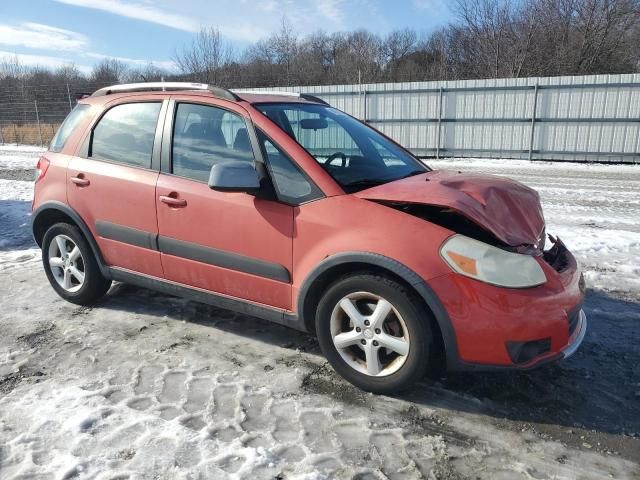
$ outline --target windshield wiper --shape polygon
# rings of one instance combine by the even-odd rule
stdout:
[[[426,170],[414,170],[410,172],[398,178],[398,179],[402,179],[417,175],[424,173],[428,173],[427,172]]]
[[[389,182],[390,180],[386,179],[382,179],[364,178],[347,183],[343,186],[348,187],[361,187],[374,186]]]
[[[418,170],[414,170],[403,176],[396,178],[387,178],[383,179],[379,178],[376,179],[372,178],[365,178],[357,180],[344,184],[345,187],[352,188],[361,188],[376,186],[391,182],[424,173],[427,171]]]

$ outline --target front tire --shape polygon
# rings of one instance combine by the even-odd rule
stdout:
[[[318,304],[316,326],[316,331],[321,349],[333,368],[350,383],[366,391],[383,394],[390,394],[406,389],[425,374],[432,345],[432,335],[428,314],[415,295],[402,284],[390,278],[366,273],[361,273],[344,277],[332,285],[325,293]]]
[[[78,228],[66,223],[58,223],[49,228],[44,235],[42,245],[42,259],[45,272],[51,285],[60,297],[72,303],[83,305],[90,305],[103,296],[111,286],[111,281],[103,276],[91,249],[86,240]]]

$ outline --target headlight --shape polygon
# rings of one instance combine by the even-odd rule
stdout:
[[[456,272],[471,278],[491,284],[504,287],[517,288],[532,287],[546,283],[546,277],[541,267],[535,259],[529,255],[508,252],[485,243],[460,235],[453,235],[442,245],[440,252],[442,257],[451,267]]]

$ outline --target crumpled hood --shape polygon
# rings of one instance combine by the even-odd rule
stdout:
[[[436,170],[423,174],[414,176],[361,191],[353,194],[363,199],[412,204],[420,204],[451,208],[490,232],[503,242],[514,247],[525,245],[539,246],[544,234],[545,223],[538,193],[534,190],[516,181],[498,176],[456,172],[443,170]]]

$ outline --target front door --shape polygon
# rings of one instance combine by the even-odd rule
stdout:
[[[157,209],[159,236],[158,240],[165,277],[169,280],[214,292],[283,309],[291,309],[291,282],[293,215],[293,207],[271,200],[263,200],[245,193],[214,191],[207,186],[211,166],[219,162],[254,162],[254,156],[243,108],[235,105],[216,106],[178,101],[166,118],[168,122],[173,117],[173,129],[165,127],[165,135],[172,135],[172,142],[162,142],[170,147],[170,171],[160,173],[157,185]]]
[[[151,167],[157,123],[162,108],[162,101],[118,104],[109,109],[92,129],[87,155],[73,157],[69,165],[67,175],[67,195],[69,204],[84,220],[94,235],[106,264],[158,277],[163,276],[159,252],[155,246],[158,231],[156,216],[156,186],[158,171]]]

